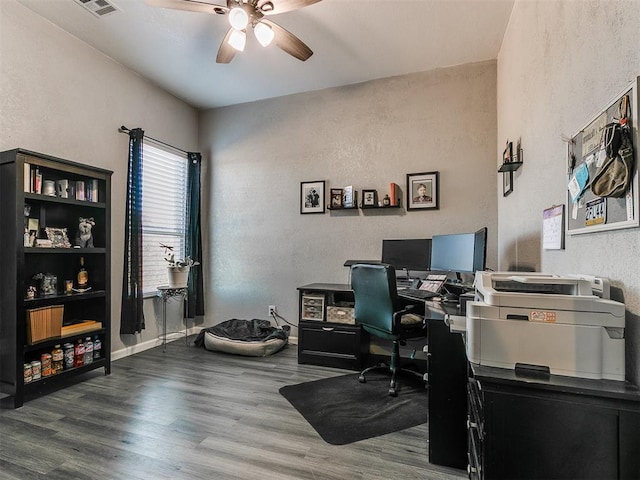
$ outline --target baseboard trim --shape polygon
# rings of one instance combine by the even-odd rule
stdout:
[[[162,345],[162,338],[155,338],[143,342],[114,351],[111,354],[111,360],[114,361],[132,355],[143,352],[144,351]],[[184,331],[167,334],[167,341],[168,343],[176,341],[184,341],[185,332]],[[204,327],[193,327],[188,330],[188,335],[197,335]],[[289,336],[289,344],[298,346],[298,336]]]
[[[132,355],[143,352],[144,351],[162,345],[162,338],[155,338],[140,343],[117,350],[111,352],[111,360],[113,361]],[[184,331],[167,334],[167,342],[170,343],[176,341],[184,341],[185,331]],[[188,330],[187,335],[191,335],[198,334],[203,327],[193,327]]]

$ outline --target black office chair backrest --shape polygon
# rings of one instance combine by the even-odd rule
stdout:
[[[394,312],[398,310],[398,301],[395,270],[391,265],[383,264],[356,264],[351,267],[351,281],[355,299],[355,320],[371,333],[384,338],[393,339],[397,334],[393,319]]]

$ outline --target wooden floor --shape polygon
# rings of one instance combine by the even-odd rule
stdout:
[[[302,417],[278,392],[281,386],[348,373],[342,370],[297,364],[296,346],[290,346],[271,357],[253,358],[214,353],[176,341],[168,345],[166,353],[159,347],[113,362],[111,376],[104,376],[102,370],[91,372],[72,385],[26,403],[21,409],[0,411],[0,479],[175,479],[346,480],[465,479],[466,472],[428,465],[426,425],[344,446],[326,444]]]

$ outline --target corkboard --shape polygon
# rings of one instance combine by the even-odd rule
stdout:
[[[640,81],[639,76],[632,84],[614,98],[571,138],[568,144],[567,167],[567,231],[571,235],[635,227],[639,227],[638,202],[638,135],[637,128],[638,118],[638,89]],[[602,128],[619,117],[619,104],[626,94],[629,98],[630,107],[628,115],[634,149],[634,176],[626,196],[621,198],[607,198],[603,201],[590,190],[589,183],[597,169],[597,161],[601,146]],[[570,180],[580,172],[585,173],[585,167],[589,174],[584,190],[578,201],[574,202],[568,187]]]

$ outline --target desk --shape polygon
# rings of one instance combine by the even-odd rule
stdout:
[[[435,464],[461,469],[467,469],[467,370],[466,352],[462,336],[451,334],[445,320],[446,315],[461,315],[458,305],[425,301],[425,317],[428,324],[429,386],[428,415],[429,421],[428,438],[429,462]]]
[[[447,314],[461,315],[457,305],[402,298],[408,302],[423,305],[428,329],[427,351],[429,388],[428,393],[428,450],[430,463],[466,470],[467,464],[466,396],[467,374],[466,353],[461,335],[452,335],[444,321]],[[369,336],[357,325],[338,324],[324,321],[327,315],[323,312],[321,319],[311,321],[299,320],[298,362],[360,370],[363,359],[369,349]],[[326,299],[323,306],[325,312],[327,304],[337,300],[354,299],[350,285],[315,283],[298,287],[300,302],[300,316],[302,316],[302,298],[304,294],[317,294]]]
[[[167,331],[166,312],[166,304],[175,298],[180,298],[183,302],[187,301],[188,287],[174,288],[167,286],[159,286],[157,289],[157,295],[162,299],[162,311],[163,333],[162,339],[163,345],[163,352],[166,352]],[[187,320],[185,317],[185,342],[188,346],[187,333]]]

